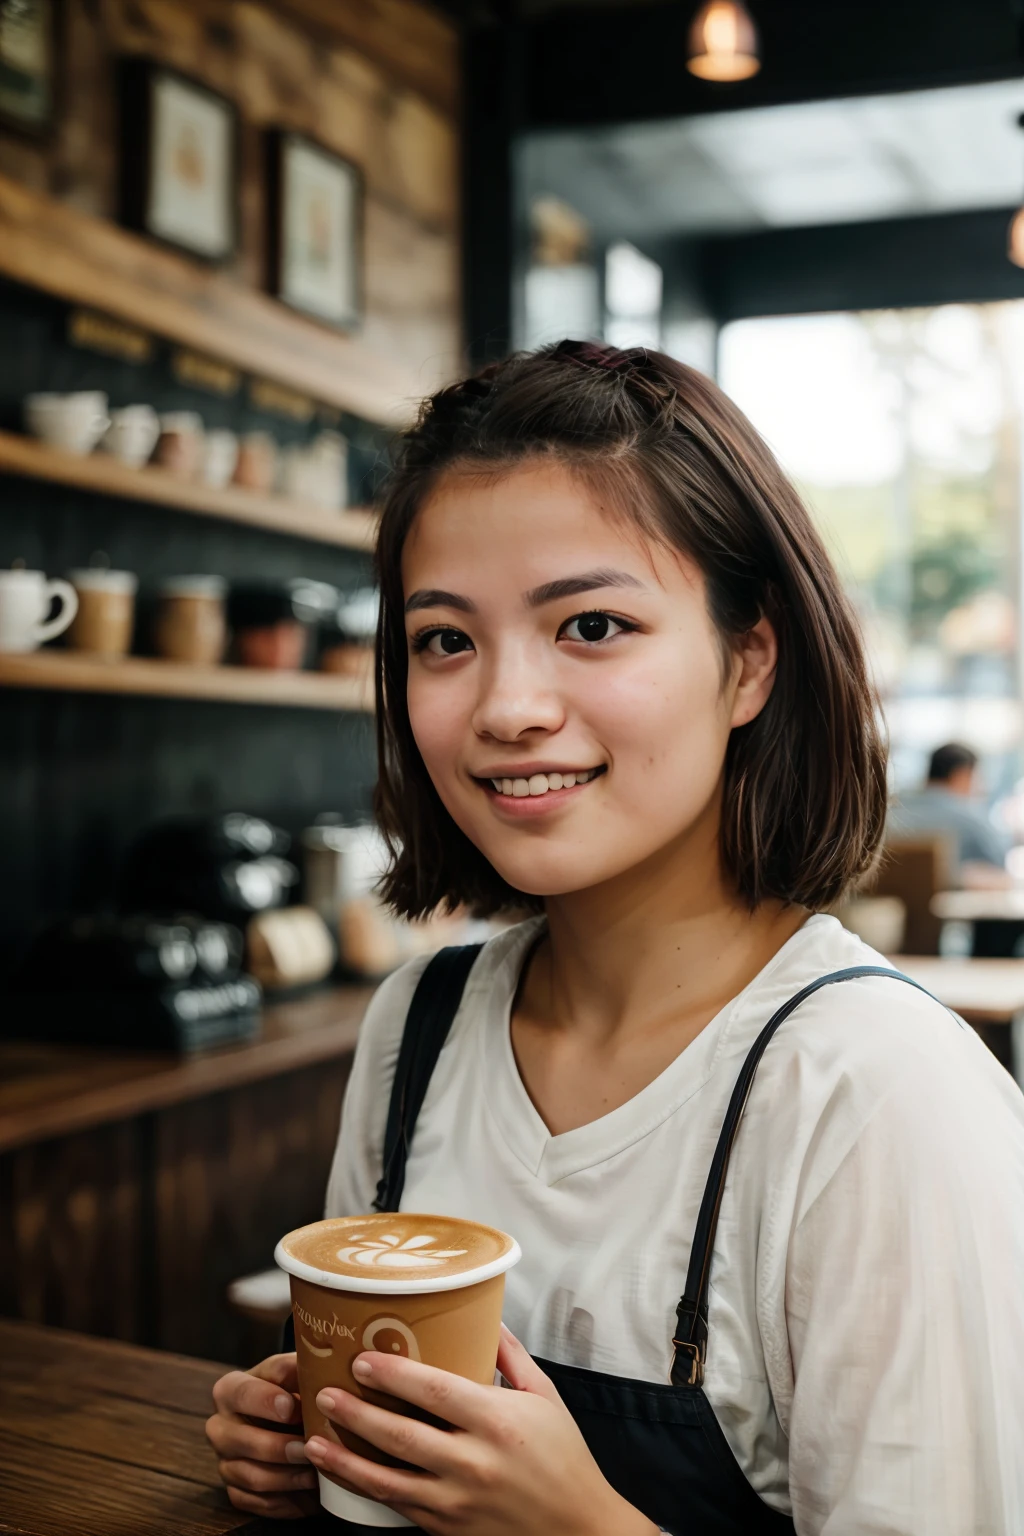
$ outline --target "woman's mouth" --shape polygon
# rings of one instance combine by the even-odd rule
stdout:
[[[503,800],[536,800],[551,794],[583,786],[606,772],[606,764],[589,769],[569,771],[538,772],[527,776],[508,776],[479,778],[476,782]]]

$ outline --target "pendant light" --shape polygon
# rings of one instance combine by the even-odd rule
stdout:
[[[760,70],[757,30],[751,17],[741,0],[707,0],[696,14],[690,28],[687,53],[687,69],[702,79],[721,82],[735,82],[749,78]]]
[[[1012,218],[1008,232],[1007,254],[1010,261],[1019,267],[1024,268],[1024,206],[1022,206]],[[1024,113],[1017,120],[1017,126],[1024,129]]]

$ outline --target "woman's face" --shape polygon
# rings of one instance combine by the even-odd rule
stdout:
[[[409,651],[408,707],[414,736],[434,786],[454,820],[511,886],[541,897],[583,890],[613,879],[717,819],[719,792],[729,731],[757,715],[770,691],[775,663],[775,636],[763,620],[723,666],[721,643],[708,616],[702,574],[689,558],[646,539],[628,521],[605,514],[587,490],[556,464],[537,462],[497,478],[455,473],[445,478],[421,510],[406,541],[402,566]]]

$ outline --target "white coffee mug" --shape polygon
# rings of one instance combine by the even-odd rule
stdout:
[[[146,404],[136,404],[110,411],[110,424],[101,443],[105,450],[126,464],[139,467],[148,461],[155,447],[161,431],[160,421],[154,409]]]
[[[80,391],[67,394],[39,393],[27,396],[24,407],[26,424],[30,432],[54,448],[77,455],[85,455],[91,452],[109,426],[106,394],[101,391]]]
[[[206,485],[216,488],[222,488],[231,482],[237,463],[239,451],[239,441],[236,433],[224,428],[215,428],[206,432],[203,446],[202,479]]]
[[[58,635],[68,628],[77,614],[78,598],[73,586],[62,580],[48,580],[42,571],[16,570],[0,570],[0,653],[24,653],[34,651],[41,643]],[[61,607],[55,618],[47,619],[53,598],[60,599]]]

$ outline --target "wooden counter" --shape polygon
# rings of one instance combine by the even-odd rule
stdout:
[[[366,986],[318,992],[301,1000],[266,1006],[261,1036],[254,1041],[192,1056],[139,1052],[133,1053],[16,1041],[0,1042],[0,1152],[107,1122],[145,1113],[351,1054],[358,1028],[373,989]]]
[[[252,1348],[248,1325],[228,1311],[224,1293],[231,1279],[271,1264],[274,1243],[284,1231],[320,1215],[358,1025],[372,989],[347,987],[268,1007],[260,1039],[191,1058],[9,1042],[0,1049],[0,1314],[214,1358],[245,1360]]]

